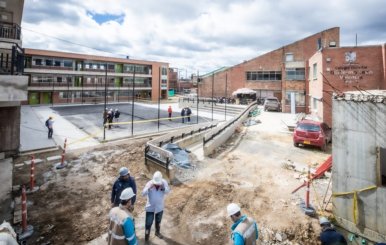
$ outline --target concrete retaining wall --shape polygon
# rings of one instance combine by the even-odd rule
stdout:
[[[256,105],[256,103],[254,103],[244,110],[241,114],[241,115],[239,119],[235,121],[233,119],[220,126],[217,127],[211,130],[209,133],[205,134],[205,139],[209,139],[210,138],[214,135],[216,135],[214,138],[205,144],[204,145],[204,155],[207,156],[213,154],[218,147],[223,144],[232,136],[236,129],[237,128],[247,119],[248,115],[251,110],[255,109]],[[224,129],[225,130],[218,135],[215,134],[217,134],[222,130]]]
[[[386,186],[381,186],[380,175],[380,164],[377,151],[377,147],[381,147],[386,148],[386,103],[358,102],[347,100],[339,100],[333,99],[333,121],[332,125],[333,131],[333,160],[332,189],[333,193],[345,192],[349,192],[361,189],[376,185],[377,189],[358,193],[359,225],[354,224],[353,211],[353,195],[349,195],[333,198],[333,212],[337,221],[341,226],[350,231],[377,242],[386,241]]]

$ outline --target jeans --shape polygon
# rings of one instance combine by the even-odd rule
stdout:
[[[52,138],[53,130],[53,128],[48,128],[48,138]]]
[[[154,217],[155,215],[155,222],[156,224],[160,224],[162,219],[163,211],[162,211],[155,214],[154,212],[146,212],[146,216],[145,227],[146,230],[150,230],[153,223]]]

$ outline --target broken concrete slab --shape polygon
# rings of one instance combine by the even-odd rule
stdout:
[[[48,157],[45,159],[49,162],[51,162],[61,160],[61,155],[57,155],[55,156]]]
[[[17,224],[21,222],[22,220],[22,210],[18,210],[14,212],[14,218],[13,220],[14,224]]]
[[[19,163],[21,164],[17,164],[13,165],[17,168],[20,168],[24,166],[26,164],[23,163]]]

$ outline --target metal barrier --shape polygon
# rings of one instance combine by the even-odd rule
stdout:
[[[247,113],[254,107],[257,106],[257,102],[253,102],[253,103],[249,105],[246,109],[235,118],[231,120],[225,124],[211,131],[207,134],[205,136],[203,139],[203,144],[204,146],[210,141],[220,134],[225,130],[235,123],[242,117]]]

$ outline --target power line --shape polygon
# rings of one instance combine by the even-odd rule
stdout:
[[[50,35],[40,32],[25,28],[26,27],[22,27],[23,30],[25,30],[41,35],[54,39],[64,42],[74,45],[87,48],[90,49],[102,52],[112,54],[116,56],[120,56],[124,57],[128,55],[125,54],[119,54],[108,51],[101,49],[92,47],[82,44],[74,42],[64,39],[60,38]]]

